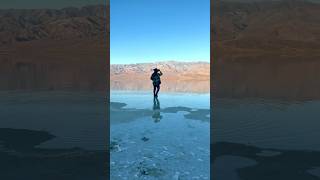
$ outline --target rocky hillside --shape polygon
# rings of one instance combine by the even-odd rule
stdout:
[[[320,16],[320,4],[301,0],[285,0],[281,1],[267,1],[247,3],[237,2],[230,2],[220,1],[215,8],[216,12],[216,28],[212,29],[214,34],[217,35],[217,40],[226,44],[232,44],[232,41],[259,41],[263,44],[267,44],[266,41],[277,41],[282,42],[291,41],[306,42],[318,44],[320,39],[319,26]],[[241,43],[240,45],[253,47],[252,44],[245,44]]]
[[[313,55],[317,53],[320,46],[320,3],[314,3],[310,1],[300,0],[282,0],[280,1],[244,2],[233,2],[219,1],[213,8],[215,12],[212,19],[212,27],[211,32],[214,36],[216,42],[214,50],[222,56],[227,56],[231,54],[239,56],[257,56],[263,53],[268,54],[284,54],[292,56],[300,55],[305,56],[306,54]]]
[[[318,82],[320,74],[316,67],[320,66],[320,4],[309,1],[301,0],[280,0],[282,1],[240,2],[230,2],[222,1],[218,2],[214,8],[216,13],[212,15],[212,33],[215,35],[211,42],[216,44],[211,49],[214,56],[214,83],[215,95],[220,97],[236,97],[287,98],[291,99],[312,98],[320,98],[320,87]]]
[[[149,63],[145,63],[129,64],[125,65],[121,64],[115,64],[111,65],[111,76],[114,76],[124,74],[133,74],[137,75],[142,74],[151,74],[149,73],[154,71],[152,70],[155,68],[161,69],[164,72],[171,74],[175,74],[176,76],[191,75],[195,75],[194,79],[195,78],[200,79],[198,78],[203,76],[204,81],[205,80],[207,79],[209,74],[210,74],[209,63],[203,62],[183,62],[169,61],[165,61],[167,62]]]
[[[111,81],[111,89],[118,90],[148,90],[152,89],[150,77],[155,67],[159,69],[163,72],[162,81],[163,82],[162,89],[165,91],[195,92],[209,92],[210,80],[210,64],[205,62],[184,62],[166,61],[168,62],[148,63],[135,64],[121,65],[116,65],[118,64],[111,65],[110,73]]]
[[[109,47],[109,9],[104,6],[88,6],[81,8],[50,9],[22,10],[0,10],[0,90],[101,90],[105,91],[107,84],[106,72],[108,68],[107,63]]]
[[[19,10],[14,9],[8,10],[0,10],[0,44],[6,44],[36,40],[41,40],[45,39],[56,40],[80,38],[90,38],[100,36],[102,36],[106,27],[105,7],[101,5],[102,6],[88,6],[81,8],[68,8],[56,10],[52,9]]]

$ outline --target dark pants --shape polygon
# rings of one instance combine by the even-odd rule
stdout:
[[[157,96],[160,89],[160,84],[158,85],[154,85],[154,89],[153,90],[154,96]]]

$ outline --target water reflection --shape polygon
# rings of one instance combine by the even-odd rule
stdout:
[[[160,109],[161,111],[160,106],[160,102],[158,98],[159,97],[154,97],[153,102],[153,113],[152,118],[153,118],[155,123],[160,122],[160,121],[162,118],[161,114],[160,113]]]
[[[93,179],[102,180],[107,178],[106,169],[110,168],[106,162],[107,156],[105,151],[86,150],[81,148],[39,148],[38,145],[54,139],[56,137],[44,131],[38,131],[22,129],[0,128],[0,142],[2,143],[0,149],[0,179],[7,180],[20,180],[22,176],[26,179],[39,180],[47,179],[49,180],[58,179],[62,180],[77,179]]]
[[[269,57],[260,57],[256,59],[248,57],[243,58],[235,58],[233,59],[225,58],[220,62],[215,63],[214,79],[215,89],[215,97],[222,98],[222,97],[229,98],[243,98],[247,97],[275,99],[298,100],[306,100],[320,99],[320,77],[319,73],[320,63],[317,59],[305,59],[303,60],[299,58]]]
[[[106,141],[107,135],[105,131],[105,107],[103,101],[103,95],[90,93],[50,92],[23,93],[21,92],[0,92],[0,160],[0,180],[18,180],[22,177],[33,180],[52,179],[68,180],[71,179],[106,179],[108,166]]]
[[[280,180],[285,179],[300,180],[319,179],[320,155],[320,146],[319,142],[315,137],[320,137],[319,126],[319,121],[320,114],[319,109],[320,105],[320,101],[287,101],[260,99],[216,99],[214,118],[219,120],[212,121],[213,125],[212,134],[215,138],[213,138],[211,153],[214,160],[213,165],[213,174],[216,174],[216,179],[246,179],[250,180],[261,179],[259,180],[269,179]],[[234,164],[231,168],[230,164]]]
[[[210,144],[209,122],[207,121],[209,109],[204,109],[190,108],[186,102],[190,101],[199,103],[201,95],[183,96],[185,100],[177,103],[177,95],[163,93],[161,96],[162,109],[160,106],[160,100],[156,98],[150,101],[152,95],[148,94],[122,93],[111,93],[111,108],[110,114],[111,118],[110,135],[110,156],[111,160],[110,165],[111,174],[110,179],[204,179],[210,179],[209,173],[210,161],[210,154],[209,150]],[[203,102],[205,107],[209,107],[209,99],[207,95],[207,101]]]
[[[212,145],[212,156],[214,160],[212,175],[214,180],[243,180],[241,179],[250,180],[292,180],[315,180],[320,179],[320,151],[307,151],[285,150],[265,148],[262,148],[246,144],[242,144],[226,142],[220,142]]]
[[[192,92],[197,93],[209,93],[210,85],[210,81],[208,80],[199,81],[191,80],[186,81],[174,80],[166,80],[164,77],[163,81],[165,85],[161,87],[161,92],[183,92],[188,93]],[[132,81],[131,79],[121,79],[121,81],[111,80],[110,83],[110,88],[114,91],[148,91],[153,88],[148,79],[144,80],[136,80]]]

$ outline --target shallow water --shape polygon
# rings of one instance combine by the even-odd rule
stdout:
[[[257,99],[241,99],[235,100],[225,99],[221,99],[216,101],[215,112],[213,118],[218,120],[213,120],[213,133],[215,136],[214,141],[223,141],[239,143],[251,144],[259,147],[268,148],[299,150],[320,150],[320,142],[314,137],[320,137],[319,125],[320,111],[320,101],[281,101]]]
[[[71,148],[76,147],[91,150],[105,150],[106,146],[107,134],[105,129],[107,124],[106,119],[104,96],[100,94],[83,92],[84,93],[58,92],[31,92],[27,93],[21,92],[3,92],[0,94],[1,98],[0,107],[0,128],[26,129],[31,130],[42,130],[52,134],[57,137],[49,141],[43,143],[38,147],[47,148]]]
[[[217,99],[215,103],[211,132],[213,137],[212,141],[213,145],[211,150],[211,154],[214,158],[213,174],[217,180],[228,179],[231,171],[236,172],[236,176],[232,176],[232,179],[242,179],[253,180],[258,179],[262,180],[267,179],[281,180],[283,179],[300,180],[319,179],[320,155],[320,142],[318,138],[320,135],[319,126],[320,110],[319,112],[320,101],[286,101],[258,99]],[[232,161],[233,164],[239,164],[239,167],[233,168],[225,165],[230,161],[230,156],[234,157]],[[256,162],[248,166],[246,165],[246,161]]]
[[[111,92],[111,138],[110,136],[111,145],[110,149],[111,153],[111,179],[210,179],[210,146],[209,117],[210,113],[209,109],[210,103],[208,94],[160,93],[158,100],[154,99],[151,93],[145,92],[118,92]]]
[[[95,93],[85,92],[74,93],[68,92],[0,92],[0,142],[0,179],[20,180],[22,176],[25,179],[40,180],[44,179],[51,180],[59,179],[64,180],[77,179],[81,180],[94,179],[100,180],[108,178],[107,174],[108,164],[106,163],[107,157],[106,105],[104,101],[104,95]]]

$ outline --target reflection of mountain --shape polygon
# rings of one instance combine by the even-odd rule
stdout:
[[[152,69],[156,67],[160,69],[164,74],[161,79],[162,81],[161,91],[193,92],[209,92],[210,80],[210,64],[202,62],[179,62],[170,61],[166,62],[152,63],[147,63],[124,65],[111,65],[110,75],[111,81],[111,89],[116,90],[152,90],[152,83],[150,77],[152,73]]]
[[[258,97],[306,98],[320,97],[320,85],[318,85],[320,74],[317,69],[320,65],[320,50],[320,5],[306,1],[294,0],[288,0],[284,1],[267,1],[251,3],[231,2],[218,2],[214,8],[216,12],[212,22],[215,26],[212,29],[215,39],[215,44],[212,48],[215,63],[214,72],[214,78],[215,92],[217,96]]]
[[[108,36],[109,30],[108,15],[106,6],[88,6],[81,8],[67,8],[59,10],[50,9],[26,10],[0,10],[0,90],[35,89],[77,89],[104,90],[106,85],[106,56],[108,48],[106,41],[110,41]],[[107,32],[104,31],[107,26]]]

